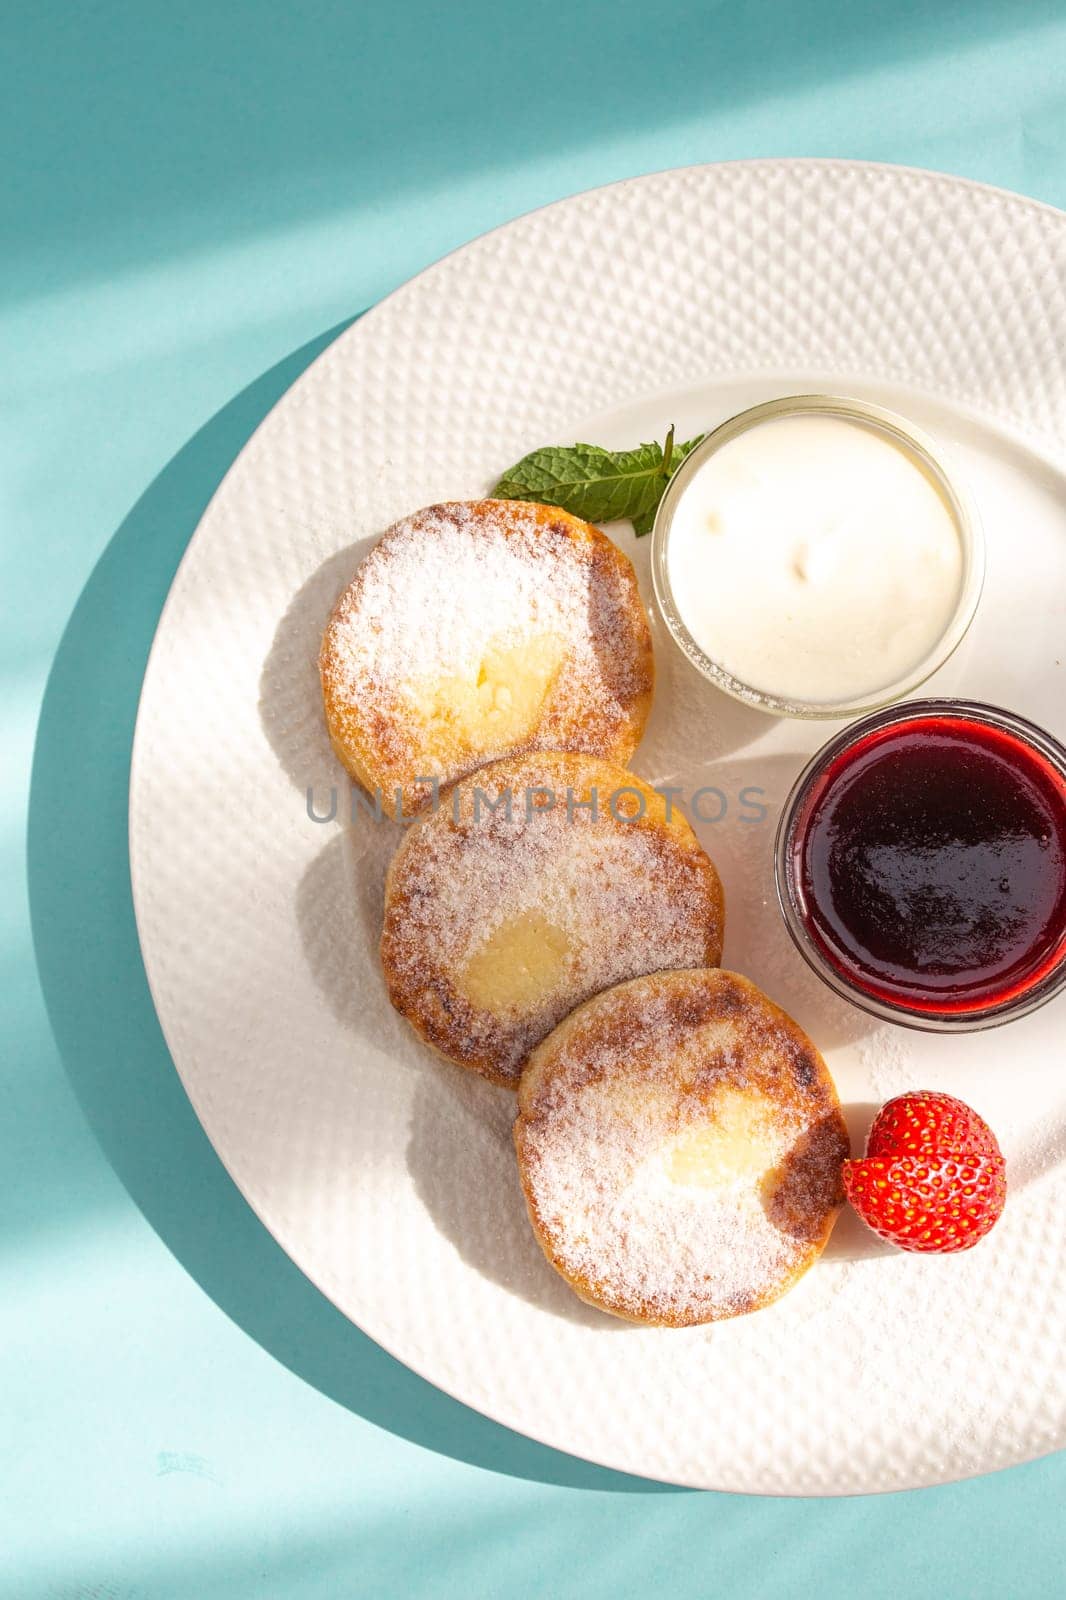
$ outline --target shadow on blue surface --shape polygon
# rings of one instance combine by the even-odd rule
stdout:
[[[263,374],[208,422],[165,467],[127,516],[95,568],[67,625],[49,677],[39,726],[31,787],[28,864],[34,938],[41,983],[64,1066],[106,1157],[138,1207],[178,1260],[228,1316],[278,1360],[331,1398],[380,1427],[448,1456],[507,1474],[559,1485],[651,1492],[665,1487],[597,1468],[520,1437],[452,1400],[407,1370],[353,1326],[314,1288],[262,1227],[229,1179],[187,1101],[161,1035],[143,971],[129,887],[127,796],[130,750],[143,670],[163,602],[183,551],[216,485],[251,432],[305,367],[343,330],[344,323],[312,341]]]

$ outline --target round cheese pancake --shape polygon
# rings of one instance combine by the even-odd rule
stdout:
[[[531,1222],[546,1256],[582,1299],[620,1317],[643,1323],[684,1327],[761,1309],[788,1290],[821,1253],[843,1198],[841,1167],[848,1154],[848,1139],[835,1088],[821,1057],[801,1029],[747,980],[726,970],[655,973],[600,994],[567,1018],[534,1052],[522,1076],[514,1138]]]
[[[397,523],[384,534],[337,603],[321,643],[320,668],[327,724],[334,749],[349,773],[372,794],[380,790],[393,810],[397,788],[410,814],[432,799],[434,778],[444,785],[497,758],[533,749],[576,749],[626,763],[640,739],[651,706],[654,678],[650,631],[631,562],[600,530],[556,508],[520,502],[486,500],[433,505]]]
[[[653,969],[715,964],[720,959],[724,913],[719,876],[683,817],[642,781],[617,766],[584,754],[545,752],[493,764],[440,796],[439,807],[412,824],[388,871],[381,953],[390,999],[424,1039],[449,1059],[512,1087],[530,1050],[574,1007],[603,988]]]

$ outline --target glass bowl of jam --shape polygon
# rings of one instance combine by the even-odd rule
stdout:
[[[852,724],[822,748],[802,772],[785,805],[776,842],[776,885],[786,925],[805,960],[835,991],[879,1017],[928,1031],[968,1031],[994,1026],[1036,1009],[1066,985],[1066,748],[1045,731],[1005,709],[954,699],[924,699],[893,706]]]

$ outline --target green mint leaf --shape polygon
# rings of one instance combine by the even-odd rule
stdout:
[[[533,451],[505,473],[492,492],[495,498],[528,500],[557,506],[590,522],[606,522],[630,518],[638,537],[649,531],[666,482],[699,439],[676,445],[671,426],[665,447],[649,442],[627,451],[612,451],[582,442],[569,447],[549,446]]]
[[[588,521],[605,522],[633,516],[657,501],[662,479],[662,448],[657,444],[644,444],[632,451],[612,452],[595,445],[578,443],[571,447],[546,447],[533,452],[506,472],[492,493],[498,498],[525,499],[558,506]]]
[[[638,538],[644,537],[652,531],[659,502],[654,506],[647,511],[631,519],[634,535]]]
[[[670,472],[670,477],[674,474],[682,462],[693,449],[702,442],[706,435],[700,434],[687,441],[680,444],[674,444],[673,459]]]
[[[659,502],[666,487],[666,483],[675,473],[685,458],[705,436],[701,434],[688,441],[678,444],[673,441],[673,430],[671,427],[664,450],[664,465],[666,472],[657,496],[650,508],[631,519],[635,536],[640,539],[652,531]]]

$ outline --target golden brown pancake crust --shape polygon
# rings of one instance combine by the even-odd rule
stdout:
[[[548,751],[493,764],[442,797],[439,810],[413,823],[388,872],[381,954],[390,1000],[427,1042],[451,1060],[514,1087],[528,1052],[574,1007],[605,987],[649,970],[714,964],[720,959],[724,919],[723,894],[716,870],[677,809],[668,821],[665,801],[633,774],[594,756]],[[510,819],[502,811],[502,796],[512,794]],[[540,809],[542,794],[555,795],[551,809]],[[644,810],[634,821],[611,815],[612,800],[619,817]],[[586,808],[595,791],[597,816]],[[489,813],[486,796],[499,808]]]
[[[320,670],[326,720],[334,750],[350,774],[372,794],[380,788],[390,810],[398,787],[409,815],[432,799],[431,777],[446,784],[497,758],[537,749],[581,750],[624,764],[639,742],[651,705],[655,677],[650,630],[631,562],[599,529],[555,508],[521,502],[483,500],[432,505],[395,524],[382,536],[337,602],[321,641]]]
[[[702,1323],[753,1311],[772,1302],[794,1284],[820,1254],[843,1198],[841,1172],[849,1141],[834,1084],[817,1050],[796,1023],[746,979],[725,970],[656,973],[596,996],[559,1025],[533,1053],[522,1076],[514,1137],[531,1224],[548,1260],[585,1301],[628,1320],[673,1327]]]

